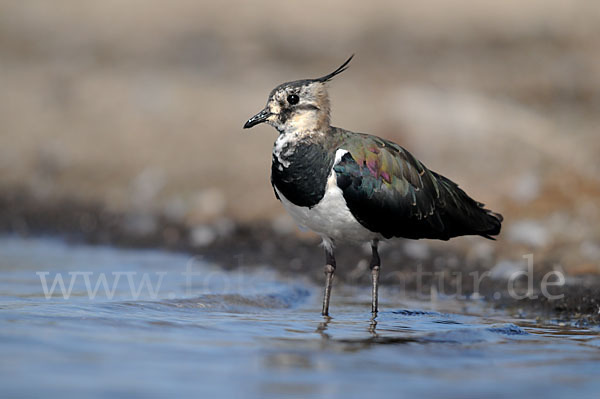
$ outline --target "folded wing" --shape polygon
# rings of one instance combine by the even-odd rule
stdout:
[[[484,208],[482,204],[472,199],[452,181],[428,169],[405,149],[392,142],[377,137],[361,134],[349,134],[339,148],[348,151],[334,167],[337,177],[337,183],[343,192],[344,198],[351,212],[363,226],[388,238],[394,237],[447,239],[463,235],[479,235],[491,239],[500,232],[502,216]]]

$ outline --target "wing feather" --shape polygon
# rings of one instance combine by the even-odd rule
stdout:
[[[350,210],[360,223],[372,231],[381,233],[384,237],[429,238],[448,239],[455,236],[474,234],[489,238],[500,231],[501,216],[483,208],[483,204],[476,202],[452,181],[428,169],[405,149],[392,142],[374,136],[352,133],[348,133],[340,147],[348,151],[334,167],[337,177],[338,186],[342,189],[346,201]]]

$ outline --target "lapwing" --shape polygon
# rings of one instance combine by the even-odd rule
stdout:
[[[281,84],[273,89],[269,95],[266,106],[243,125],[244,130],[264,122],[272,126],[279,132],[272,151],[271,182],[276,196],[299,226],[316,232],[322,239],[326,257],[325,272],[326,278],[322,310],[323,315],[328,316],[332,281],[336,266],[334,253],[335,245],[341,242],[370,243],[372,250],[370,265],[372,277],[372,312],[376,315],[378,308],[378,282],[381,263],[377,248],[380,241],[394,238],[447,240],[455,236],[476,235],[491,239],[500,232],[502,216],[485,208],[483,204],[472,199],[453,181],[429,169],[404,148],[393,142],[373,135],[353,132],[330,125],[330,105],[326,83],[349,67],[352,56],[336,70],[320,78],[299,80]]]

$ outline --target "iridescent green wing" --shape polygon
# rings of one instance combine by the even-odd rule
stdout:
[[[499,232],[500,222],[498,216],[482,208],[483,205],[473,200],[452,181],[428,169],[405,149],[392,142],[373,136],[351,133],[346,133],[339,147],[347,152],[334,167],[337,177],[337,184],[342,189],[348,208],[361,224],[372,231],[381,233],[384,237],[429,238],[447,239],[459,235],[476,234],[488,237]]]

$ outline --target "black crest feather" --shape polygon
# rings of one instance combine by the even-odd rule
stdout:
[[[353,59],[354,55],[353,53],[343,64],[334,71],[324,76],[319,78],[313,79],[313,81],[326,82],[330,80],[335,76],[341,73],[347,69],[350,62]]]

